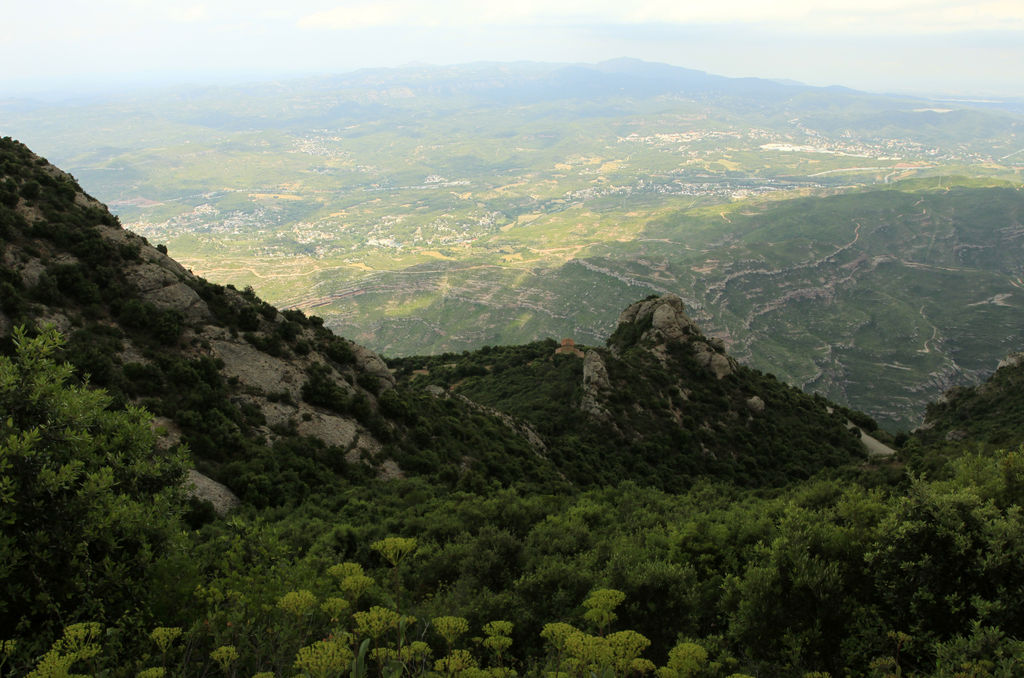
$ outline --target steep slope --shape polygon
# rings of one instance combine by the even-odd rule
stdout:
[[[966,442],[969,446],[1013,449],[1024,444],[1024,353],[1013,353],[1000,363],[997,370],[982,384],[972,387],[960,387],[949,390],[936,402],[929,404],[924,423],[914,434],[914,440],[926,447],[961,447]]]
[[[427,396],[395,392],[393,377],[379,356],[328,331],[320,320],[295,311],[281,313],[251,292],[213,284],[192,274],[136,234],[124,230],[106,208],[84,193],[73,179],[9,138],[0,141],[0,345],[9,352],[13,327],[53,325],[67,338],[63,357],[77,367],[82,378],[109,390],[119,403],[134,401],[147,405],[167,432],[166,445],[187,443],[200,470],[228,484],[243,499],[263,506],[297,501],[312,488],[344,484],[374,476],[391,477],[406,474],[406,463],[421,473],[442,476],[453,485],[482,479],[540,481],[554,477],[549,464],[513,426],[459,402],[441,403]],[[500,458],[501,473],[486,460]]]
[[[823,467],[851,462],[865,454],[856,437],[845,426],[847,411],[830,411],[828,401],[804,394],[772,377],[740,365],[725,353],[722,342],[705,337],[685,312],[680,298],[669,295],[635,303],[623,312],[606,348],[590,348],[547,341],[516,347],[489,347],[474,353],[392,360],[402,381],[502,410],[531,424],[546,440],[549,456],[569,479],[579,483],[612,483],[627,477],[668,489],[686,486],[696,475],[709,474],[747,484],[780,483],[810,475]]]

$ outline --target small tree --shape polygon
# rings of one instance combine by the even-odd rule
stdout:
[[[149,415],[139,407],[116,411],[108,410],[111,400],[104,391],[69,385],[73,367],[56,363],[52,357],[63,341],[51,328],[31,339],[21,327],[14,331],[15,356],[0,356],[0,625],[0,638],[27,634],[37,642],[78,620],[113,622],[132,609],[137,610],[148,597],[150,567],[179,530],[182,501],[180,483],[185,466],[182,454],[156,453]]]

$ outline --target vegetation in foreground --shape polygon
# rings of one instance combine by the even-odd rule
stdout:
[[[172,480],[183,468],[180,457],[147,453],[153,435],[139,411],[111,411],[103,394],[68,384],[69,369],[54,362],[55,336],[19,337],[16,357],[0,359],[2,509],[4,670],[10,675],[381,675],[689,675],[861,675],[1010,676],[1024,667],[1022,631],[1024,450],[965,453],[929,480],[892,469],[842,471],[769,492],[707,482],[675,495],[631,483],[583,492],[521,494],[513,488],[484,494],[454,493],[414,478],[313,495],[287,510],[244,508],[228,518],[190,526]]]

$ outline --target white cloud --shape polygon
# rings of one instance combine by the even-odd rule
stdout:
[[[168,13],[172,20],[178,21],[184,23],[192,23],[202,21],[209,17],[208,9],[204,4],[179,7],[175,6],[168,9]]]
[[[339,30],[392,26],[513,26],[575,24],[668,24],[691,25],[726,24],[760,24],[799,31],[822,30],[843,33],[922,33],[1024,29],[1024,3],[1019,0],[862,0],[718,0],[714,2],[687,0],[637,0],[631,2],[604,0],[528,0],[489,2],[462,0],[383,0],[374,2],[358,0],[307,14],[298,21],[300,27]]]

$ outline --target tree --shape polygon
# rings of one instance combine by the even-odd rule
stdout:
[[[148,597],[151,567],[179,532],[183,504],[180,486],[185,466],[183,452],[157,452],[149,414],[140,408],[109,410],[111,398],[103,391],[70,384],[72,366],[56,363],[52,356],[63,342],[56,330],[47,329],[31,339],[22,327],[14,331],[15,356],[0,356],[0,639],[29,633],[38,638],[76,621],[114,622],[140,608]]]

